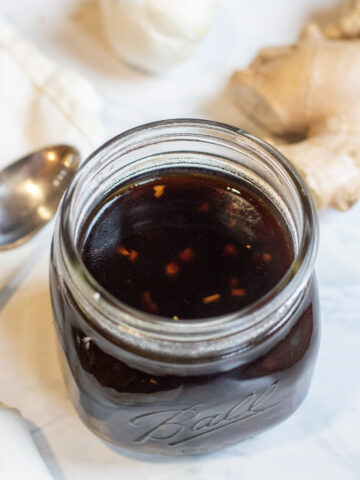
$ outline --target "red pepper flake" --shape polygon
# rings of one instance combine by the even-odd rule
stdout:
[[[264,253],[262,256],[263,261],[266,263],[270,263],[272,259],[272,255],[267,253]]]
[[[198,211],[204,213],[208,212],[210,210],[210,206],[209,202],[205,202],[203,203],[198,207]]]
[[[129,254],[129,260],[132,262],[136,260],[138,256],[138,252],[135,250],[131,250]]]
[[[149,291],[145,291],[142,295],[142,300],[144,304],[146,309],[151,313],[156,314],[158,314],[158,307],[156,303],[152,301],[151,296]]]
[[[161,197],[164,193],[165,187],[165,185],[157,185],[153,187],[154,192],[154,196],[157,198]]]
[[[118,247],[117,252],[122,255],[125,256],[129,257],[129,260],[132,262],[136,260],[138,256],[138,252],[135,250],[134,249],[130,251],[123,246],[122,245]]]
[[[232,289],[231,291],[231,295],[237,297],[244,297],[246,292],[245,293],[245,289]]]
[[[220,300],[220,294],[214,294],[203,298],[203,303],[206,304],[212,303],[216,301]]]
[[[178,274],[179,270],[178,264],[176,262],[172,262],[168,264],[167,264],[165,268],[165,274],[168,276],[174,276]]]
[[[118,247],[117,252],[122,255],[125,256],[129,256],[130,254],[130,253],[125,247],[121,245],[121,246]]]
[[[155,385],[159,384],[158,383],[155,379],[151,378],[150,378],[149,382]]]
[[[229,285],[230,287],[234,287],[233,288],[238,286],[239,282],[239,280],[237,276],[233,276],[230,278]]]
[[[236,224],[238,222],[234,219],[232,219],[229,225],[229,228],[233,228]]]
[[[226,244],[224,248],[224,253],[228,255],[237,255],[238,252],[236,248],[233,244]]]
[[[193,260],[195,254],[192,248],[189,247],[180,252],[179,257],[182,261],[186,263],[191,261],[192,260]]]

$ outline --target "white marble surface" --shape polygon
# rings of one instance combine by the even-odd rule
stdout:
[[[61,378],[54,347],[54,334],[47,282],[48,251],[44,251],[40,257],[32,259],[22,275],[0,294],[0,400],[20,409],[28,421],[34,440],[55,479],[95,479],[108,480],[116,478],[139,480],[147,479],[232,480],[261,480],[267,478],[282,480],[324,479],[331,480],[354,480],[360,477],[360,203],[347,213],[328,211],[320,214],[321,238],[317,267],[320,289],[323,327],[320,354],[310,393],[296,414],[279,426],[256,438],[208,457],[176,459],[144,456],[118,451],[104,443],[88,431],[79,420],[71,405]],[[24,34],[47,54],[87,75],[104,99],[104,120],[108,137],[122,130],[144,122],[167,117],[194,116],[234,122],[239,119],[223,92],[227,79],[233,68],[245,66],[259,46],[288,42],[295,38],[302,24],[313,12],[336,3],[328,0],[220,0],[221,6],[213,30],[190,61],[163,77],[155,78],[136,72],[116,61],[106,46],[98,26],[96,3],[92,1],[64,0],[26,0],[9,2],[0,0],[0,12],[21,29]]]

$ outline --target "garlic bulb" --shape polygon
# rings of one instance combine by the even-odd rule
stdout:
[[[105,32],[111,46],[117,55],[130,64],[143,70],[155,73],[162,72],[184,60],[192,54],[196,45],[206,33],[210,26],[215,13],[218,0],[100,0],[100,4]]]

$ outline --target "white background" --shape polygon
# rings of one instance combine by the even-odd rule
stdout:
[[[0,297],[0,400],[21,409],[28,421],[35,441],[55,479],[122,479],[255,480],[268,478],[280,480],[327,479],[356,480],[360,477],[360,203],[347,213],[328,211],[320,213],[321,239],[317,267],[320,289],[323,324],[321,350],[310,393],[296,414],[279,426],[260,436],[219,453],[206,457],[175,459],[141,455],[120,451],[102,442],[84,427],[73,410],[61,378],[54,347],[54,334],[47,282],[48,251],[34,261],[25,278]],[[173,117],[201,117],[238,124],[240,117],[229,101],[226,91],[226,84],[233,69],[245,67],[260,47],[295,41],[301,27],[313,14],[337,3],[333,0],[220,0],[220,9],[212,30],[189,61],[165,76],[157,78],[135,71],[116,60],[107,47],[100,28],[96,1],[72,0],[0,0],[0,12],[43,52],[62,64],[77,70],[90,79],[104,102],[103,118],[107,137],[144,122]]]

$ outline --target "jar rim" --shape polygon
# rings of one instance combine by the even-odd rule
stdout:
[[[102,320],[111,332],[127,331],[129,335],[140,334],[147,338],[166,341],[192,342],[215,339],[220,335],[226,336],[245,331],[251,336],[251,328],[255,328],[262,322],[258,319],[268,319],[271,312],[277,311],[287,304],[294,291],[298,291],[308,283],[312,274],[318,246],[318,222],[314,203],[308,188],[297,170],[281,153],[270,144],[239,128],[223,123],[199,119],[181,118],[148,123],[126,131],[112,138],[97,149],[84,161],[70,186],[64,196],[58,220],[63,241],[61,246],[67,267],[75,272],[80,288],[95,310],[104,314]],[[87,269],[81,258],[74,236],[70,232],[70,219],[74,206],[72,201],[76,187],[83,180],[82,175],[86,167],[111,151],[112,147],[125,140],[136,139],[138,135],[148,131],[155,131],[165,129],[185,127],[196,129],[205,128],[212,132],[231,134],[235,142],[243,140],[250,141],[272,157],[292,182],[300,199],[303,216],[302,236],[292,264],[277,284],[268,292],[257,300],[245,307],[226,315],[190,320],[189,319],[176,321],[144,312],[130,306],[116,298],[97,282]],[[279,326],[267,322],[267,329]]]

